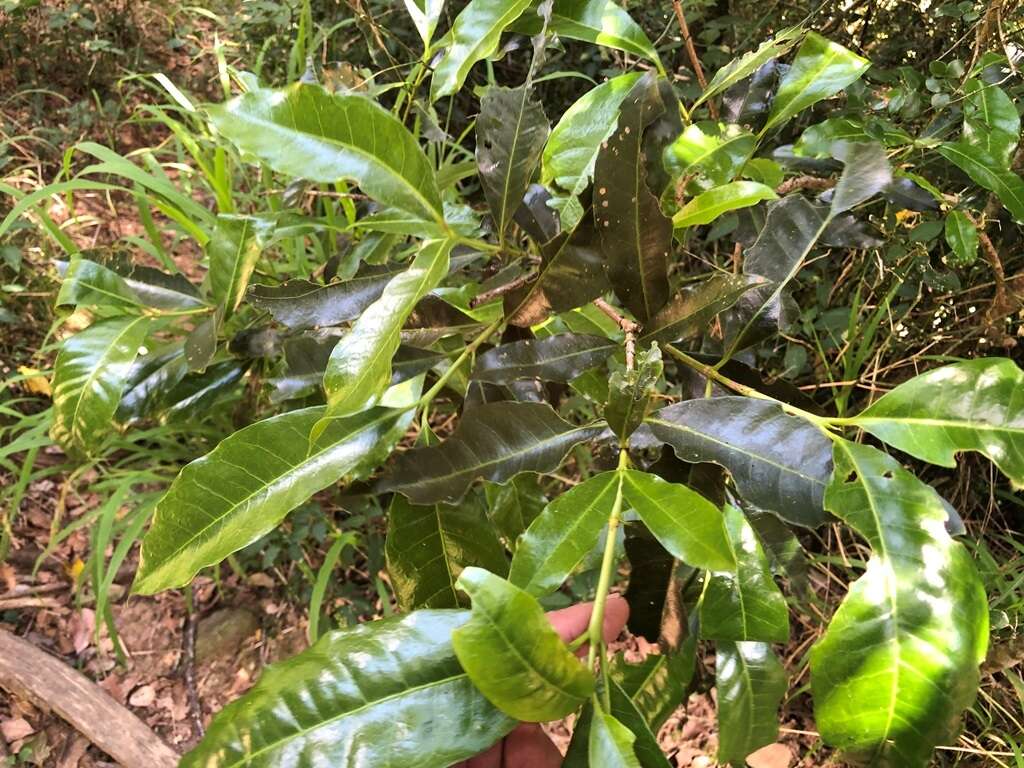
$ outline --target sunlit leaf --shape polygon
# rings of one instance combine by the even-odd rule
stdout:
[[[774,742],[778,735],[778,708],[786,691],[787,679],[785,670],[767,642],[717,642],[716,665],[716,683],[719,735],[718,759],[720,763],[741,767],[747,765],[745,757],[761,747]]]
[[[673,226],[678,229],[711,223],[724,213],[741,208],[752,206],[762,201],[778,198],[774,191],[763,184],[751,181],[735,181],[711,189],[698,195],[686,203],[673,217]]]

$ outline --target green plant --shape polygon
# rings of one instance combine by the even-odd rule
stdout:
[[[581,712],[567,764],[666,766],[653,736],[693,681],[698,639],[715,645],[721,762],[735,764],[777,736],[777,710],[788,681],[772,645],[789,640],[788,603],[771,575],[769,558],[799,548],[794,532],[839,521],[864,538],[872,555],[810,654],[810,688],[823,741],[870,765],[924,766],[973,700],[989,636],[986,595],[953,506],[877,444],[946,468],[965,450],[986,455],[1016,485],[1024,484],[1024,372],[1006,358],[964,360],[925,372],[848,416],[849,390],[836,397],[836,416],[756,370],[757,355],[796,319],[792,288],[818,254],[915,241],[892,225],[904,210],[947,213],[929,240],[944,232],[956,260],[970,261],[994,216],[1024,220],[1024,182],[1013,168],[1020,127],[1016,106],[991,75],[1004,60],[988,54],[969,67],[943,67],[938,91],[963,101],[963,118],[933,129],[899,119],[882,95],[906,100],[904,86],[866,85],[869,61],[812,31],[788,29],[718,70],[695,103],[681,103],[647,34],[615,3],[472,0],[438,39],[442,2],[406,0],[424,49],[403,80],[325,88],[311,79],[273,90],[235,72],[242,95],[201,112],[165,81],[181,109],[151,112],[173,131],[218,213],[199,203],[148,153],[139,166],[93,143],[79,146],[100,163],[17,202],[0,231],[29,211],[70,255],[57,304],[89,308],[95,322],[63,343],[55,365],[53,435],[70,452],[95,459],[108,454],[109,426],[207,411],[228,392],[260,416],[182,470],[155,508],[134,588],[144,595],[180,586],[268,533],[315,493],[338,484],[391,496],[385,556],[401,615],[325,634],[310,651],[270,669],[254,690],[222,712],[183,765],[446,765],[470,757],[502,738],[518,720],[546,721]],[[82,189],[127,191],[149,227],[148,252],[167,272],[77,250],[39,205],[49,195]],[[554,35],[615,48],[635,64],[586,93],[552,128],[534,89]],[[507,30],[533,35],[533,59],[520,86],[487,85],[476,121],[453,140],[433,105],[461,92],[473,67],[495,55]],[[662,651],[636,666],[610,654],[601,636],[603,610],[625,549],[635,631],[659,639]],[[567,645],[547,625],[541,605],[581,569],[595,571],[593,616],[588,631]],[[855,305],[841,320],[864,341],[841,355],[846,377],[863,367],[886,310]],[[208,271],[202,287],[178,274],[160,227],[203,248]],[[847,101],[816,122],[813,109],[845,91]],[[568,491],[556,474],[571,453],[573,482]],[[254,179],[239,175],[248,159],[261,166]],[[903,252],[895,260],[907,272],[918,262]],[[295,180],[282,192],[274,174]]]

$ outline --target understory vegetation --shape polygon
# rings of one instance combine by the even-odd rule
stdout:
[[[1018,0],[813,2],[545,0],[250,0],[201,4],[0,0],[0,166],[0,589],[0,628],[34,641],[56,582],[68,586],[67,615],[92,617],[63,658],[107,683],[139,663],[126,633],[130,606],[158,606],[180,637],[183,737],[170,738],[184,766],[451,766],[485,753],[515,767],[524,734],[540,738],[564,766],[1024,766],[1024,538],[1024,143],[1024,10]],[[263,633],[304,639],[215,704],[196,695],[194,645],[212,611],[243,602],[260,589]],[[0,720],[15,724],[0,764],[51,763],[14,696]],[[571,633],[551,612],[573,606],[585,617]],[[125,693],[133,708],[158,708],[151,697]]]

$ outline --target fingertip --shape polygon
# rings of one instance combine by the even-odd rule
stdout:
[[[603,624],[603,631],[605,643],[610,642],[617,638],[624,628],[629,617],[629,603],[621,596],[613,593],[607,599]]]

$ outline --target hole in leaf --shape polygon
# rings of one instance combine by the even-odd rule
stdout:
[[[883,473],[883,478],[891,480],[894,476],[892,470],[888,470]]]
[[[851,483],[856,482],[858,476],[856,471],[851,471],[846,478],[844,482],[848,484]]]

